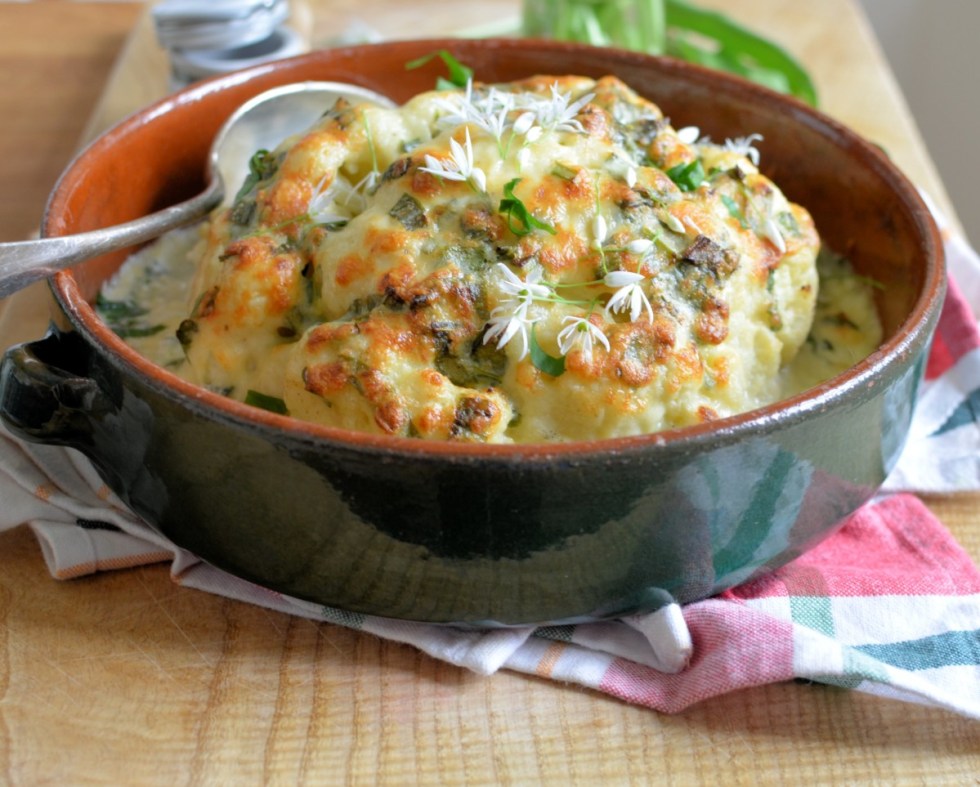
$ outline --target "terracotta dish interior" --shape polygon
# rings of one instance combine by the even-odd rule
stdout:
[[[907,345],[910,328],[919,328],[943,291],[942,247],[935,225],[913,186],[891,165],[883,152],[834,121],[804,105],[738,79],[668,59],[561,43],[509,40],[410,41],[320,52],[200,83],[130,117],[83,151],[59,184],[46,211],[45,233],[54,236],[123,222],[191,196],[202,189],[204,166],[211,140],[226,117],[246,99],[275,85],[309,79],[330,79],[357,83],[402,101],[432,86],[442,68],[438,61],[418,70],[405,70],[406,61],[445,47],[473,68],[481,82],[508,81],[539,73],[614,74],[661,107],[674,126],[695,125],[715,140],[761,132],[762,168],[792,199],[810,209],[825,244],[851,258],[859,273],[884,283],[876,298],[887,337],[880,350],[843,376],[794,399],[743,415],[656,436],[658,442],[735,430],[760,418],[818,405],[822,395],[872,378],[877,366]],[[104,279],[116,270],[128,253],[118,251],[56,276],[55,289],[67,312],[97,342],[159,384],[233,415],[268,426],[364,443],[400,444],[399,449],[457,453],[594,450],[596,443],[543,447],[434,444],[400,438],[379,438],[304,424],[233,402],[190,385],[136,355],[97,318],[90,305]],[[605,441],[622,445],[655,438],[646,436]]]

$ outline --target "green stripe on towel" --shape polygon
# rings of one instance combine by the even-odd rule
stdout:
[[[855,647],[856,649],[882,662],[907,670],[919,670],[958,665],[980,664],[980,630],[972,631],[953,631],[913,640],[888,644],[873,644]]]

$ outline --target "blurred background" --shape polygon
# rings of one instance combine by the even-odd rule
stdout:
[[[980,27],[980,0],[858,0],[873,28],[904,95],[966,233],[974,247],[980,246],[980,103],[977,97],[977,82],[980,77],[980,47],[975,40]],[[459,0],[453,17],[459,20],[459,27],[466,28],[476,19],[487,18],[480,12],[485,3],[474,0]],[[407,30],[411,31],[412,1],[391,4]],[[339,17],[357,16],[357,0],[329,0],[332,6],[336,2]],[[723,12],[735,20],[739,19],[738,0],[727,0]],[[371,36],[372,19],[359,20],[362,35]],[[294,10],[303,8],[309,0],[294,0],[291,4]],[[765,37],[767,30],[756,25],[754,30]],[[520,0],[514,0],[515,15],[520,6]],[[720,7],[716,1],[704,5]],[[33,211],[29,216],[32,223],[36,218]],[[0,0],[1,7],[12,0]]]
[[[975,247],[980,244],[980,102],[977,98],[976,83],[980,75],[980,48],[975,40],[980,27],[980,0],[859,0],[890,64],[966,233]],[[461,29],[471,30],[472,19],[487,19],[480,2],[460,0],[457,15]],[[730,0],[719,9],[735,21],[739,20],[738,0]],[[364,19],[353,25],[358,33],[370,38],[374,32],[371,19]],[[342,0],[330,0],[337,3],[339,18],[345,11],[357,14],[357,4]],[[412,2],[406,0],[399,10],[411,16]],[[305,4],[305,0],[291,2],[294,12]],[[765,37],[767,30],[758,28],[754,31]],[[719,7],[717,3],[704,3],[708,6]]]
[[[980,48],[977,37],[980,27],[980,0],[860,0],[897,78],[965,230],[975,248],[980,246],[980,99],[977,92],[980,75]]]
[[[980,49],[975,40],[980,27],[980,0],[859,0],[890,64],[965,230],[974,246],[980,245],[980,125],[980,101],[976,97],[976,81],[980,74]],[[477,1],[464,0],[458,4],[459,27],[473,33],[469,20],[488,18]],[[735,21],[739,19],[738,0],[730,0],[724,4],[710,3]],[[373,19],[362,19],[358,32],[371,38]],[[562,3],[540,2],[546,17],[550,17]],[[338,11],[351,10],[357,15],[356,3],[336,0]],[[411,14],[412,2],[401,3],[401,11]],[[291,4],[294,10],[302,6],[305,0],[296,0]],[[756,28],[755,32],[765,36],[768,31]],[[486,32],[493,35],[493,24]],[[521,3],[514,2],[515,11]],[[802,58],[806,53],[794,53]]]

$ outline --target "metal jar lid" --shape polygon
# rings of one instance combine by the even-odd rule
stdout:
[[[165,0],[153,7],[152,15],[158,40],[168,51],[172,69],[171,78],[172,88],[181,87],[200,79],[267,61],[300,54],[308,50],[307,44],[297,32],[284,23],[289,15],[289,3],[285,0]]]

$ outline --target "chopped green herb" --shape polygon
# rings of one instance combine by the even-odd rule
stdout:
[[[556,163],[551,172],[552,175],[561,179],[568,181],[573,180],[579,171],[560,162]]]
[[[487,243],[475,243],[470,245],[458,244],[447,246],[442,250],[442,257],[448,263],[456,265],[461,271],[478,273],[489,268],[497,259],[495,250]]]
[[[390,210],[389,215],[400,222],[406,229],[411,230],[420,229],[426,225],[427,220],[422,206],[416,198],[407,193],[403,193],[402,195]]]
[[[841,311],[835,314],[826,316],[824,320],[826,323],[849,328],[856,330],[860,330],[860,326],[853,321],[845,312]]]
[[[705,172],[700,159],[696,159],[686,164],[679,164],[669,169],[666,173],[671,180],[683,191],[688,192],[696,190],[705,178]]]
[[[113,328],[114,332],[122,338],[139,338],[152,336],[166,329],[165,324],[156,324],[151,326],[134,325],[130,326],[118,326]]]
[[[410,171],[412,164],[412,160],[410,156],[406,156],[395,160],[385,171],[381,177],[382,183],[398,179],[402,177]]]
[[[357,322],[361,322],[369,317],[372,311],[385,302],[385,294],[374,293],[363,298],[359,298],[352,301],[347,311],[340,319],[344,321]]]
[[[240,226],[245,226],[249,224],[256,209],[256,203],[254,199],[246,199],[242,198],[233,204],[230,214],[230,218],[233,224]]]
[[[272,176],[277,171],[279,164],[278,158],[267,150],[261,148],[251,158],[249,162],[249,172],[233,201],[232,207],[229,215],[233,224],[240,227],[246,227],[252,220],[256,210],[256,200],[250,196],[260,182]]]
[[[736,202],[733,198],[723,193],[720,197],[722,202],[725,206],[730,216],[738,221],[743,229],[748,229],[749,227],[747,220]]]
[[[777,214],[776,219],[780,227],[788,233],[797,237],[800,233],[799,225],[792,213],[785,211]]]
[[[278,168],[278,162],[275,156],[269,151],[265,149],[259,149],[251,158],[249,162],[249,172],[234,200],[236,202],[253,190],[258,183],[272,176]]]
[[[285,415],[288,413],[285,403],[282,399],[264,394],[255,390],[249,389],[244,400],[246,404],[275,413]]]
[[[100,292],[96,299],[96,310],[114,332],[122,338],[138,338],[152,336],[164,330],[166,325],[161,324],[147,325],[139,319],[149,313],[147,309],[132,301],[115,301],[107,298]]]
[[[437,57],[441,59],[448,69],[449,78],[439,77],[436,83],[436,87],[441,90],[465,87],[473,77],[473,70],[459,61],[447,50],[443,49],[413,60],[406,64],[406,69],[411,70],[422,67]]]
[[[555,236],[556,231],[553,226],[534,217],[519,198],[514,193],[514,189],[521,179],[516,177],[504,186],[504,192],[505,198],[500,201],[499,211],[504,214],[507,218],[509,228],[515,235],[522,236],[528,235],[533,229],[541,229]]]
[[[115,320],[129,319],[145,315],[148,310],[131,301],[121,301],[111,300],[107,298],[100,292],[97,296],[95,305],[98,312],[107,320]]]
[[[464,348],[457,354],[452,353],[448,344],[438,354],[435,361],[436,369],[447,377],[457,386],[472,388],[482,388],[500,385],[507,367],[507,355],[501,350],[491,344],[474,343],[468,352]]]

